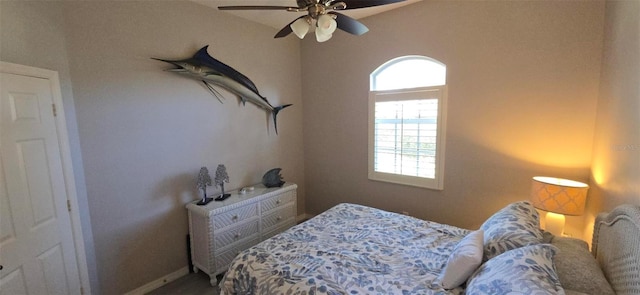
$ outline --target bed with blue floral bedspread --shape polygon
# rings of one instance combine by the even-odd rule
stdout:
[[[518,294],[537,295],[602,294],[640,294],[640,205],[623,205],[608,213],[601,213],[595,221],[592,256],[585,241],[544,234],[539,227],[539,213],[529,201],[519,201],[508,205],[489,217],[477,231],[471,231],[359,205],[340,204],[309,220],[242,252],[235,258],[220,285],[222,294],[270,294],[463,294],[473,295]]]
[[[233,262],[220,284],[222,294],[432,294],[460,294],[465,291],[460,287],[445,291],[435,281],[447,262],[453,247],[471,231],[452,226],[418,219],[412,217],[355,204],[340,204],[325,212],[276,236],[240,253]]]

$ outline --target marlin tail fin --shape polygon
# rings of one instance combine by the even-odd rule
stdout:
[[[276,133],[277,134],[278,134],[277,127],[277,122],[276,117],[277,119],[277,114],[283,109],[292,105],[293,104],[285,104],[287,105],[277,106],[279,107],[274,107],[273,114],[274,125]]]

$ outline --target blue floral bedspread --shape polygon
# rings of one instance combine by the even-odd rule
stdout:
[[[426,294],[461,294],[463,289],[444,290],[436,284],[436,278],[444,267],[453,248],[470,231],[452,226],[417,219],[412,217],[355,204],[340,204],[309,220],[242,252],[235,258],[220,285],[222,294]]]

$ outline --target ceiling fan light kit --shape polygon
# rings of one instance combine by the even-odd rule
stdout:
[[[273,37],[278,38],[284,37],[293,32],[298,38],[302,39],[308,33],[315,22],[315,32],[317,42],[324,42],[329,40],[336,29],[340,29],[351,34],[357,35],[361,35],[367,32],[368,28],[363,24],[355,19],[334,11],[339,10],[355,9],[390,4],[404,1],[406,0],[344,0],[337,2],[334,0],[296,0],[298,7],[274,6],[219,6],[219,10],[282,10],[292,12],[307,12],[307,16],[301,16],[296,19],[287,25]]]
[[[318,42],[324,42],[330,39],[337,28],[337,23],[334,15],[324,14],[325,15],[320,15],[315,23],[316,23],[315,30],[316,38]],[[303,39],[313,26],[314,20],[309,16],[303,16],[305,17],[299,18],[289,25],[293,32],[298,38]]]

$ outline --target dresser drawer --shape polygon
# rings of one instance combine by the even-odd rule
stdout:
[[[242,240],[252,236],[257,236],[259,232],[258,227],[258,220],[254,220],[245,224],[226,230],[218,234],[215,234],[214,241],[214,247],[216,251],[221,248],[230,246],[235,243]]]
[[[277,226],[286,220],[290,219],[295,218],[295,211],[294,206],[296,205],[292,203],[288,203],[288,205],[284,207],[278,209],[274,212],[267,215],[262,218],[262,223],[263,231],[269,231],[273,227]]]
[[[279,207],[285,206],[290,203],[295,202],[296,196],[295,191],[291,191],[266,199],[261,202],[261,209],[263,213],[276,209]]]
[[[253,217],[258,216],[258,209],[257,204],[253,204],[246,206],[213,216],[213,229],[221,229],[236,224],[241,221],[252,218]]]

